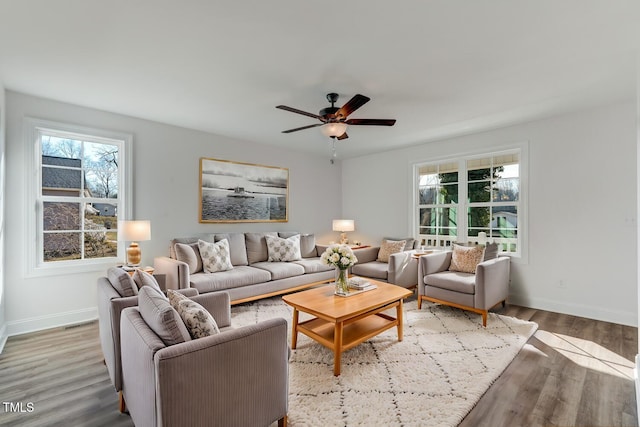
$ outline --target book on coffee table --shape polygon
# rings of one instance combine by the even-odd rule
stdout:
[[[372,289],[376,289],[374,288],[377,287],[367,280],[361,277],[351,277],[348,281],[348,287],[357,290],[363,290],[372,287]]]

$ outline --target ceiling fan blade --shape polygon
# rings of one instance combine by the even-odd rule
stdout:
[[[298,131],[315,127],[324,125],[324,123],[316,123],[318,124],[314,124],[287,130],[281,132],[283,133],[289,133]]]
[[[348,136],[346,132],[336,138],[338,140],[342,140],[348,138]]]
[[[370,98],[360,94],[357,94],[353,97],[345,104],[335,113],[336,117],[345,118],[370,100]]]
[[[277,105],[276,108],[295,113],[299,114],[318,119],[324,121],[324,119],[320,116],[319,115],[307,112],[297,109],[283,105]]]
[[[346,124],[351,125],[367,125],[388,126],[393,126],[397,120],[394,119],[350,119],[345,121]]]

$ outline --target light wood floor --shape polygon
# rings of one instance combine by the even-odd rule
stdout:
[[[460,426],[637,426],[634,385],[632,380],[601,372],[598,360],[585,361],[591,354],[609,362],[608,367],[632,363],[638,348],[637,328],[514,306],[508,306],[499,313],[537,322],[540,326],[538,338],[534,336],[497,381],[491,387],[465,419]],[[131,418],[117,411],[117,397],[102,361],[97,322],[67,328],[62,328],[9,338],[0,359],[0,425],[33,426],[132,426]],[[23,402],[23,411],[28,411],[27,402],[33,402],[33,412],[6,413],[2,402]]]

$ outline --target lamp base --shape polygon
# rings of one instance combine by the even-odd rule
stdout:
[[[141,251],[138,244],[136,242],[132,242],[126,251],[127,253],[127,265],[131,267],[135,267],[140,265],[141,259]]]
[[[340,236],[340,244],[348,244],[349,242],[349,241],[345,232],[342,232]]]

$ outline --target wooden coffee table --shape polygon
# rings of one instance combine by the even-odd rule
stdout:
[[[283,296],[283,301],[294,308],[293,315],[291,348],[296,349],[298,332],[303,333],[334,352],[334,376],[340,375],[341,367],[341,353],[373,337],[390,328],[397,327],[398,341],[403,341],[403,299],[413,294],[405,288],[378,281],[366,279],[377,285],[376,289],[345,297],[334,295],[334,283],[324,286]],[[299,311],[315,316],[315,318],[299,323]],[[382,312],[396,307],[396,318]]]

